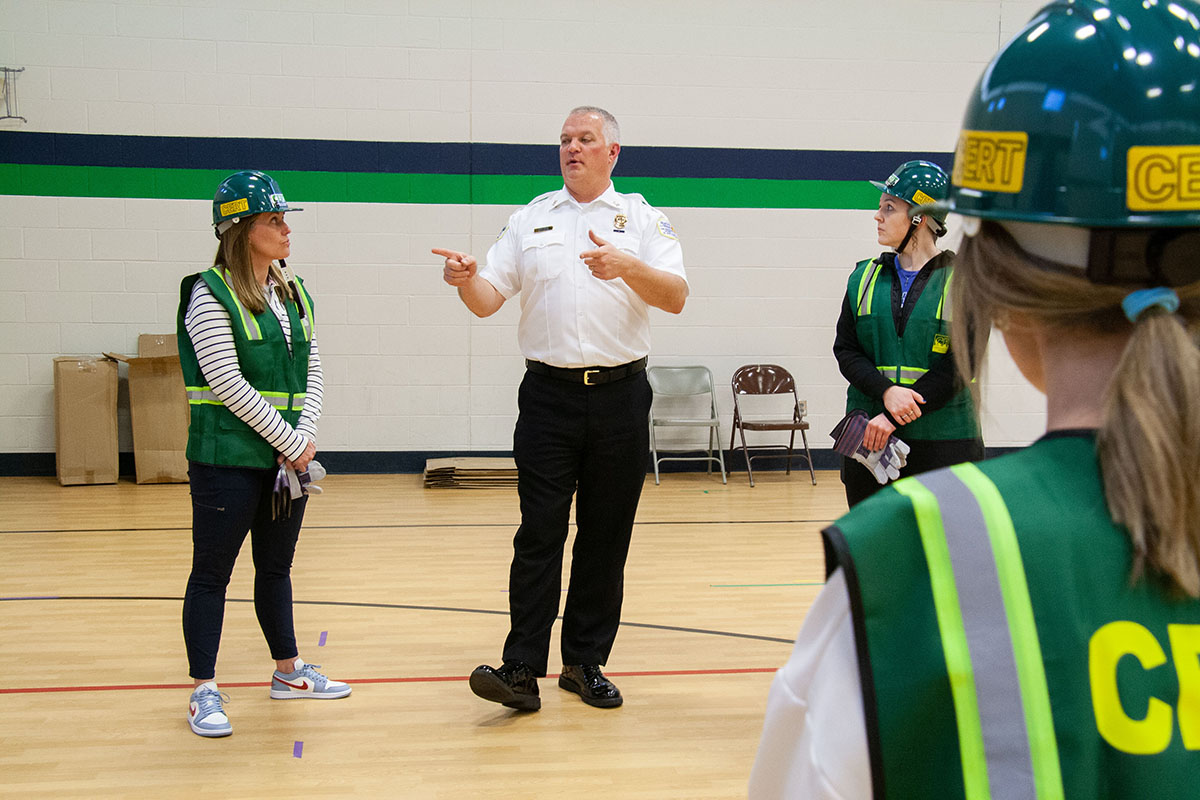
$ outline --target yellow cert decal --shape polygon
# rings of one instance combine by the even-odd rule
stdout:
[[[935,334],[934,341],[932,348],[932,352],[941,354],[942,353],[948,353],[950,346],[950,337],[944,334]]]
[[[914,205],[926,205],[936,203],[935,199],[918,188],[915,192],[912,199]]]
[[[1022,189],[1028,145],[1028,135],[1022,131],[977,131],[963,130],[960,135],[956,150],[952,179],[954,185],[978,190],[1008,193],[1017,193]]]
[[[219,209],[221,216],[225,217],[248,211],[248,201],[245,197],[237,200],[228,202],[221,205]]]
[[[1126,197],[1127,207],[1132,211],[1159,211],[1200,210],[1200,144],[1192,145],[1155,147],[1141,146],[1130,147],[1127,154],[1127,180]]]

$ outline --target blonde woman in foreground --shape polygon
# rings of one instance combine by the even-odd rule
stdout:
[[[749,793],[754,798],[1194,798],[1200,761],[1200,360],[1196,337],[1200,306],[1200,5],[1080,0],[1049,4],[989,63],[967,108],[952,175],[948,208],[964,216],[966,233],[951,294],[956,358],[965,377],[976,378],[993,324],[1025,377],[1047,397],[1047,434],[1019,453],[902,479],[824,530],[831,575],[805,620],[791,660],[775,677]]]

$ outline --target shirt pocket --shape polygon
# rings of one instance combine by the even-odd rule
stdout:
[[[564,233],[557,231],[548,231],[524,236],[521,241],[523,263],[535,281],[553,280],[561,274],[568,261]]]
[[[629,240],[622,237],[613,242],[614,246],[618,249],[637,258],[639,257],[639,242],[636,240]]]

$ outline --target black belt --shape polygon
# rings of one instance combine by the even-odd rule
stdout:
[[[615,382],[637,374],[645,370],[648,358],[644,357],[638,360],[622,365],[607,367],[565,368],[555,367],[542,362],[526,359],[525,364],[528,371],[567,382],[592,386]]]

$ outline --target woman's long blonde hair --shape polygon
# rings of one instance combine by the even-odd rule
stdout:
[[[957,367],[970,379],[980,372],[992,324],[1016,311],[1046,326],[1107,334],[1128,329],[1130,336],[1105,393],[1103,419],[1097,434],[1097,450],[1107,505],[1114,521],[1127,528],[1133,550],[1132,580],[1137,581],[1149,568],[1187,596],[1200,597],[1200,349],[1196,338],[1200,314],[1200,281],[1176,289],[1181,305],[1175,315],[1158,307],[1147,310],[1131,325],[1120,306],[1131,287],[1095,284],[1085,279],[1080,270],[1026,253],[1000,225],[985,220],[978,235],[964,240],[952,285],[953,341],[970,345],[955,348]],[[978,382],[971,389],[978,396]]]
[[[250,229],[262,215],[258,214],[245,218],[228,228],[221,236],[213,263],[215,267],[227,267],[231,277],[231,286],[241,304],[254,314],[261,314],[267,308],[267,298],[261,285],[256,281],[252,264],[248,234]],[[269,270],[270,276],[274,281],[277,292],[282,299],[295,299],[278,265],[272,261]]]

